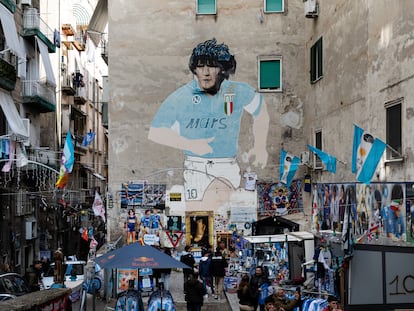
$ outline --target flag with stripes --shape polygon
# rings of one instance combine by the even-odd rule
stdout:
[[[335,157],[327,153],[326,153],[319,149],[308,144],[307,147],[321,159],[324,163],[326,167],[326,170],[329,172],[335,173],[336,171],[336,161],[337,161]]]
[[[224,94],[224,111],[226,115],[230,115],[233,113],[234,105],[234,98],[235,94]]]
[[[300,162],[299,158],[290,154],[283,149],[281,150],[280,159],[280,181],[283,183],[288,187],[289,187],[299,166]]]
[[[386,147],[385,143],[364,130],[356,125],[354,125],[354,139],[353,143],[352,166],[352,171],[356,176],[357,180],[361,182],[369,185],[379,162]]]

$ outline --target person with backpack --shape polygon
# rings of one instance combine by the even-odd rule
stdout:
[[[180,261],[186,265],[190,267],[191,268],[185,268],[183,269],[184,279],[184,283],[190,279],[194,272],[195,260],[193,255],[191,252],[191,246],[186,244],[185,249],[180,258]]]

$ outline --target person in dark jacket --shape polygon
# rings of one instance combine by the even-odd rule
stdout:
[[[237,291],[237,296],[239,300],[239,307],[240,311],[253,311],[253,307],[254,303],[250,293],[249,284],[249,275],[245,274],[242,278],[239,284]]]
[[[185,300],[187,303],[187,311],[200,311],[203,304],[203,299],[206,292],[203,285],[198,279],[198,273],[194,272],[190,278],[190,280],[186,281],[184,285]]]
[[[184,283],[189,280],[194,271],[195,261],[193,254],[191,252],[191,247],[190,245],[186,245],[185,247],[185,251],[183,253],[180,258],[180,261],[190,267],[189,269],[185,268],[183,269],[184,279]]]
[[[215,299],[222,299],[223,297],[223,287],[225,272],[225,270],[228,265],[227,261],[223,255],[220,248],[218,247],[214,255],[211,260],[211,273],[214,278]]]
[[[31,292],[38,291],[41,289],[41,285],[42,263],[40,260],[34,260],[33,265],[29,267],[26,271],[25,276],[26,281],[27,281],[30,288]]]
[[[212,293],[214,293],[213,282],[213,277],[211,273],[211,254],[207,249],[202,256],[199,262],[199,274],[201,278],[203,286],[205,290],[206,294],[208,293],[207,288],[208,285],[211,289]]]
[[[263,288],[270,285],[270,283],[261,266],[257,266],[255,270],[255,274],[251,277],[250,282],[250,291],[251,295],[253,298],[254,306],[253,304],[254,311],[256,311],[258,305],[260,305],[260,311],[264,311],[264,302],[259,304],[259,297]]]

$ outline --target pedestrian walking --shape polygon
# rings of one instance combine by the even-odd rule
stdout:
[[[253,308],[255,308],[252,310],[256,311],[258,305],[259,307],[260,305],[260,311],[264,311],[264,301],[262,291],[267,289],[267,288],[270,284],[270,283],[267,277],[264,273],[262,265],[255,268],[255,274],[251,277],[250,282],[250,292],[254,302]]]
[[[226,267],[227,268],[228,264],[220,248],[218,246],[214,255],[211,260],[211,273],[214,278],[214,289],[215,293],[214,298],[217,299],[222,299],[223,297],[223,287],[225,272]]]
[[[208,292],[208,287],[212,288],[211,289],[211,294],[214,294],[213,282],[213,278],[211,272],[211,254],[209,250],[205,250],[199,262],[199,274],[202,280],[202,283],[205,290],[206,294],[210,294]]]
[[[205,289],[203,285],[198,279],[198,273],[194,272],[191,276],[189,280],[185,282],[184,286],[185,300],[187,303],[187,311],[200,311],[203,304],[203,300],[204,296],[206,293]]]
[[[185,249],[180,258],[180,261],[190,267],[191,268],[185,268],[183,269],[184,279],[184,283],[189,280],[192,275],[194,271],[195,261],[193,254],[191,252],[191,246],[186,244]]]

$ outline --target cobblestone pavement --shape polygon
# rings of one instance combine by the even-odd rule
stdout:
[[[224,311],[239,310],[238,306],[237,295],[235,294],[226,294],[222,300],[217,300],[210,296],[205,302],[202,308],[202,311]],[[183,273],[176,271],[172,271],[170,281],[170,293],[172,294],[174,301],[176,305],[177,311],[186,311],[186,305],[183,290]],[[92,295],[88,294],[87,303],[87,311],[105,311],[114,310],[116,302],[116,298],[111,298],[108,302],[104,299],[96,298],[95,301],[95,310],[93,307],[93,299]],[[143,293],[143,299],[145,310],[148,305],[148,300],[150,293]],[[72,311],[78,311],[77,309]]]

